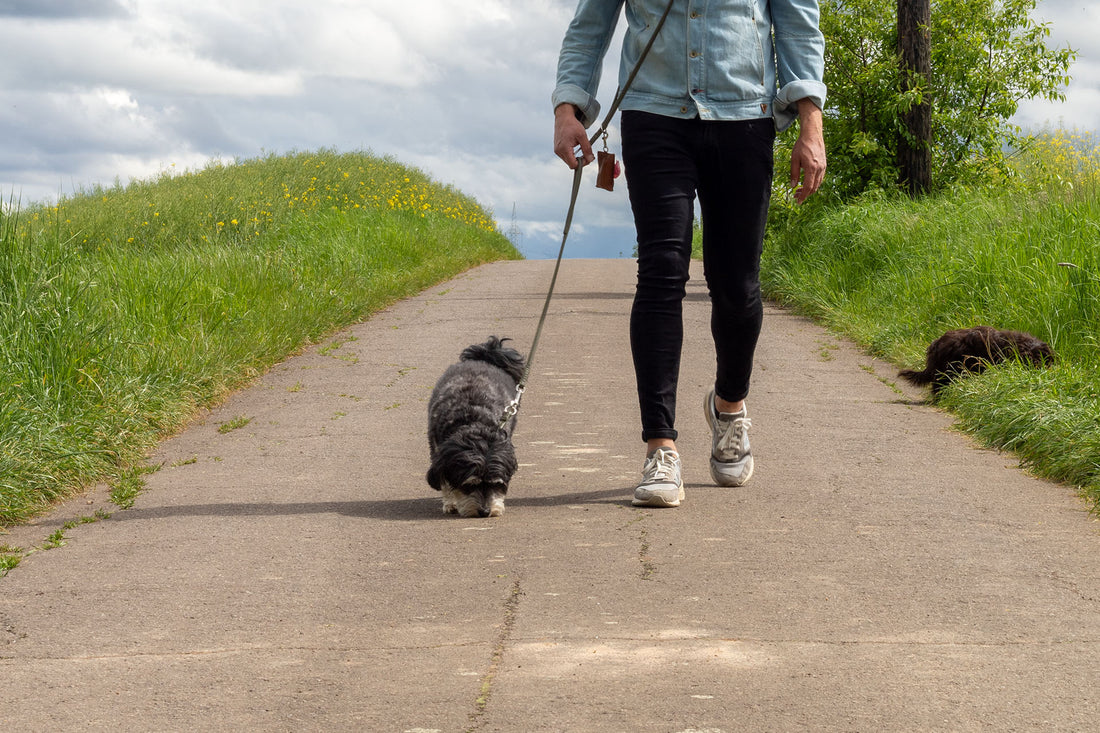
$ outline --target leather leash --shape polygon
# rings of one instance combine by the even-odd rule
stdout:
[[[508,422],[517,415],[520,403],[530,375],[531,368],[545,322],[558,275],[579,194],[583,170],[586,164],[582,156],[578,155],[573,180],[571,197],[564,225],[562,239],[548,291],[520,380],[517,384],[515,397],[505,409],[500,422],[500,429],[504,429]],[[609,111],[601,123],[598,130],[589,139],[590,146],[595,144],[598,139],[606,134],[607,128],[650,51],[676,0],[669,0],[647,43],[624,84],[619,88]]]

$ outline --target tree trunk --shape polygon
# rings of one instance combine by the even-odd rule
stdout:
[[[931,19],[930,0],[898,0],[898,41],[903,93],[922,86],[926,92],[921,104],[914,106],[902,115],[903,128],[906,132],[899,142],[897,154],[901,185],[905,187],[911,197],[915,198],[929,190],[931,185],[931,101],[927,93],[930,88],[931,63],[930,24]]]

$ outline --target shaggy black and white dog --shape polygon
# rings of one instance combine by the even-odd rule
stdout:
[[[431,463],[426,479],[433,488],[442,492],[443,511],[467,517],[498,517],[504,513],[504,500],[510,480],[517,469],[517,462],[511,440],[516,421],[514,415],[501,426],[505,411],[516,395],[516,386],[523,376],[524,358],[513,349],[502,346],[505,340],[492,336],[485,343],[470,346],[461,353],[459,362],[450,366],[439,379],[432,393],[428,408],[428,435]]]
[[[987,326],[978,326],[970,328],[949,331],[931,343],[926,352],[926,367],[923,371],[905,370],[898,372],[900,376],[917,385],[931,385],[932,395],[937,395],[953,378],[982,372],[989,365],[1015,359],[1032,366],[1041,367],[1053,363],[1055,356],[1051,346],[1031,335],[1023,332],[997,329]]]

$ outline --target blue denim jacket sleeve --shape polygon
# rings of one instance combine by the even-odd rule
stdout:
[[[725,120],[774,117],[780,130],[788,126],[797,114],[797,101],[810,97],[820,108],[825,104],[824,65],[824,41],[819,26],[818,0],[676,0],[666,23],[621,106],[670,116]],[[581,0],[562,44],[552,105],[576,104],[586,127],[597,119],[601,107],[595,97],[605,56],[624,5],[627,28],[620,61],[619,82],[621,86],[637,60],[666,4],[666,0]]]
[[[825,43],[819,24],[819,11],[818,0],[792,0],[782,1],[772,0],[771,7],[779,88],[773,107],[773,112],[780,130],[785,129],[797,115],[797,102],[805,98],[811,99],[818,108],[824,109],[827,85],[823,84]]]
[[[625,0],[581,0],[566,33],[559,58],[557,76],[557,85],[552,96],[553,108],[565,103],[574,104],[580,111],[583,124],[588,127],[599,117],[600,105],[595,95],[598,88],[605,56],[610,45],[620,12]]]

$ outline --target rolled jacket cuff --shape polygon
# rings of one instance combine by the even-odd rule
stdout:
[[[601,107],[598,101],[581,87],[571,84],[562,84],[555,89],[552,95],[552,105],[555,110],[559,105],[568,103],[576,106],[581,111],[581,122],[586,128],[592,125],[598,118]]]
[[[827,89],[824,83],[812,80],[798,80],[789,83],[781,89],[775,99],[773,107],[773,114],[778,132],[782,131],[791,125],[798,114],[798,101],[809,98],[815,105],[824,110]]]

